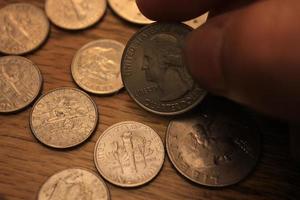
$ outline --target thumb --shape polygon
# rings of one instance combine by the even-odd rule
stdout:
[[[191,33],[187,38],[185,52],[188,66],[192,74],[202,87],[215,94],[224,96],[240,103],[251,107],[261,112],[281,118],[291,120],[299,120],[300,106],[298,106],[300,102],[300,57],[297,55],[300,50],[300,21],[298,20],[300,16],[300,2],[296,1],[282,1],[274,0],[272,1],[259,1],[240,9],[231,11],[214,17],[208,20],[207,23]],[[277,10],[281,10],[280,14]]]

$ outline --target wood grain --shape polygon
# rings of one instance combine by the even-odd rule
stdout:
[[[100,121],[96,132],[82,146],[63,151],[46,147],[37,141],[30,131],[29,120],[30,107],[23,111],[16,114],[0,116],[0,200],[22,199],[27,200],[35,199],[40,187],[49,176],[58,171],[71,167],[83,167],[96,172],[93,160],[93,151],[96,140],[107,127],[123,120],[134,120],[144,123],[157,131],[164,141],[165,132],[170,118],[158,116],[144,111],[132,101],[124,89],[117,94],[110,96],[101,96],[91,95],[98,106]],[[236,185],[221,189],[212,189],[194,184],[178,174],[167,157],[162,170],[157,178],[145,186],[132,189],[124,189],[107,183],[110,191],[112,200],[128,200],[155,199],[172,200],[176,199],[221,200],[235,199],[240,200],[271,200],[300,199],[300,174],[299,167],[294,164],[289,157],[289,147],[287,129],[276,122],[264,119],[261,121],[263,136],[263,151],[261,159],[256,169],[247,179]],[[43,93],[55,88],[65,86],[77,87],[73,81],[70,72],[70,66],[73,55],[82,46],[91,41],[102,38],[114,39],[125,44],[133,33],[141,27],[127,23],[119,18],[108,9],[103,19],[94,26],[86,30],[73,32],[63,30],[51,25],[51,33],[43,46],[34,52],[26,56],[39,66],[44,77]],[[43,8],[45,1],[37,0],[16,1],[12,0],[0,0],[0,7],[15,2],[29,2]]]

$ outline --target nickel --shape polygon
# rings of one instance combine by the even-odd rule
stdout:
[[[59,200],[76,199],[85,200],[83,199],[90,200],[109,200],[110,198],[109,191],[106,185],[102,179],[93,173],[89,171],[82,169],[74,168],[70,168],[72,169],[67,169],[59,172],[53,175],[44,183],[40,189],[37,200]]]
[[[220,100],[210,99],[209,102],[201,104],[201,109],[191,115],[174,120],[170,122],[166,136],[166,146],[168,155],[175,168],[184,176],[194,182],[202,185],[216,187],[228,186],[237,183],[246,177],[255,167],[260,155],[260,135],[252,120],[237,106]]]
[[[16,3],[14,4],[10,4],[0,9],[0,52],[7,54],[11,54],[18,55],[22,54],[27,53],[34,50],[40,46],[45,40],[49,32],[49,22],[46,16],[43,11],[39,8],[33,5],[26,3]]]
[[[99,138],[95,146],[94,159],[97,168],[101,175],[108,181],[116,185],[124,187],[133,187],[143,185],[151,180],[159,173],[164,161],[164,147],[160,137],[153,129],[141,123],[130,121],[124,121],[116,124],[108,128]]]
[[[71,69],[73,78],[80,87],[86,91],[96,94],[108,94],[116,92],[123,87],[120,70],[121,60],[122,54],[124,49],[124,45],[116,41],[112,40],[104,39],[91,42],[82,47],[76,54],[73,60]]]
[[[5,56],[0,58],[0,113],[8,113],[18,111],[24,108],[30,104],[38,95],[42,87],[42,77],[40,71],[37,66],[27,59],[23,57],[17,56]]]
[[[86,28],[93,25],[98,21],[99,21],[104,14],[106,9],[106,0],[46,0],[46,4],[45,6],[46,12],[49,18],[52,22],[59,27],[66,29],[73,30],[77,30]]]
[[[31,113],[30,120],[31,129],[36,138],[45,145],[56,148],[66,148],[75,146],[86,140],[93,132],[98,122],[98,114],[96,105],[90,97],[85,93],[77,89],[71,88],[60,88],[51,91],[40,98],[35,104]]]
[[[122,58],[121,69],[122,79],[125,86],[131,97],[143,108],[154,113],[164,115],[172,115],[184,113],[197,105],[204,97],[206,93],[203,89],[199,88],[188,72],[184,61],[182,49],[185,37],[192,29],[186,25],[178,23],[169,23],[157,22],[143,28],[132,37],[127,44]]]

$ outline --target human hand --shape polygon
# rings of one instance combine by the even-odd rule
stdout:
[[[291,121],[300,121],[300,6],[300,0],[294,0],[285,1],[279,0],[250,1],[246,0],[231,0],[227,1],[219,0],[137,0],[137,4],[144,15],[153,20],[184,21],[197,17],[209,10],[218,14],[208,20],[204,25],[190,33],[186,41],[185,54],[190,72],[202,87],[214,94],[223,96],[267,114]]]

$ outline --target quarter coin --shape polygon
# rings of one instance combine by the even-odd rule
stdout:
[[[199,88],[188,72],[183,56],[183,45],[186,35],[192,30],[189,26],[179,23],[170,23],[156,22],[143,28],[132,37],[127,44],[122,57],[121,68],[121,73],[123,82],[129,94],[140,106],[148,111],[158,114],[165,115],[174,115],[183,113],[191,109],[201,102],[207,92]]]
[[[18,56],[5,56],[0,58],[0,113],[6,113],[15,112],[20,110],[24,108],[34,101],[40,92],[42,85],[42,76],[39,69],[36,65],[26,58]]]
[[[237,183],[245,178],[255,167],[260,155],[260,134],[255,124],[238,106],[220,101],[210,99],[210,102],[201,104],[201,109],[193,114],[171,121],[168,128],[166,136],[166,146],[168,155],[175,168],[184,176],[194,182],[205,186],[218,187],[228,186]]]
[[[13,4],[10,4],[0,9],[0,52],[7,54],[11,54],[18,55],[27,53],[34,50],[40,46],[45,40],[49,32],[49,22],[46,16],[43,11],[39,8],[33,5],[26,3],[17,3]]]
[[[98,122],[98,114],[96,105],[90,97],[86,93],[74,88],[60,88],[51,91],[38,99],[33,108],[30,118],[30,124],[32,132],[39,141],[48,146],[56,148],[66,148],[75,146],[85,141],[93,132]]]
[[[78,85],[80,87],[86,91],[96,94],[108,94],[116,92],[120,90],[123,86],[120,70],[121,60],[122,54],[124,49],[124,45],[116,41],[107,39],[96,40],[85,45],[78,51],[73,59],[71,69],[73,78]]]
[[[160,136],[151,128],[141,123],[130,121],[124,121],[116,124],[108,128],[99,138],[95,146],[94,157],[95,164],[100,174],[108,181],[116,185],[123,187],[133,187],[142,185],[150,181],[159,173],[164,161],[164,147]]]
[[[93,25],[98,21],[99,21],[104,14],[106,10],[106,0],[46,0],[45,9],[46,9],[46,13],[51,21],[56,25],[61,28],[72,30],[76,30],[83,29],[89,27]]]
[[[92,172],[83,169],[75,168],[71,168],[59,172],[53,175],[44,183],[40,189],[37,200],[59,200],[76,199],[99,200],[109,200],[110,198],[109,190],[103,180]]]

